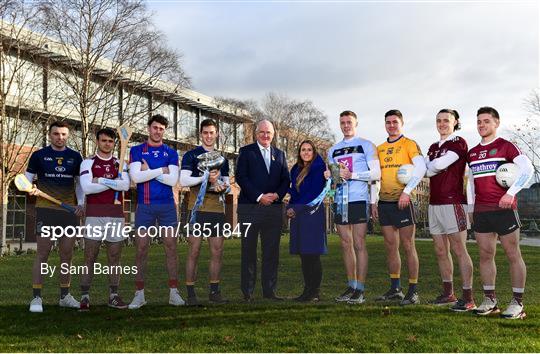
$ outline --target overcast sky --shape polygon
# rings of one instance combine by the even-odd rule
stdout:
[[[434,123],[437,110],[447,107],[457,109],[461,115],[463,129],[459,134],[467,139],[471,147],[479,142],[475,127],[476,109],[489,104],[500,111],[503,126],[508,127],[526,117],[522,102],[533,89],[539,86],[539,10],[536,2],[387,2],[233,2],[219,1],[207,2],[150,2],[158,27],[167,35],[169,44],[183,53],[185,69],[192,78],[194,89],[208,95],[260,100],[269,91],[285,94],[295,99],[310,99],[327,114],[333,131],[340,137],[338,115],[342,110],[351,109],[359,115],[359,135],[379,144],[386,138],[383,118],[387,109],[398,108],[404,113],[406,135],[418,141],[424,152],[438,137]]]

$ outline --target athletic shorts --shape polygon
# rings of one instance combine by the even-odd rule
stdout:
[[[64,228],[70,226],[76,227],[80,225],[80,221],[78,216],[73,213],[69,212],[65,210],[57,209],[36,207],[36,231],[37,235],[41,235],[43,225],[44,226],[59,226]]]
[[[509,210],[502,210],[479,212],[473,212],[473,231],[480,233],[496,233],[500,236],[511,233],[521,227],[519,216],[517,210],[507,209]]]
[[[348,221],[343,223],[342,219],[342,215],[337,215],[337,204],[333,203],[333,209],[335,217],[335,223],[339,225],[349,225],[356,224],[367,223],[369,216],[369,209],[365,201],[357,201],[353,202],[348,202]]]
[[[397,228],[400,228],[412,225],[416,222],[414,206],[410,204],[405,208],[401,210],[398,207],[398,202],[379,201],[378,205],[378,209],[379,221],[381,226],[393,226]]]
[[[116,242],[120,242],[124,240],[123,234],[123,230],[125,221],[124,218],[112,217],[86,217],[85,224],[87,227],[87,233],[85,233],[84,238],[86,239],[98,241]]]
[[[217,237],[222,236],[224,226],[226,222],[225,214],[223,213],[198,211],[196,215],[196,223],[201,232],[208,237]],[[190,230],[193,230],[194,225],[190,225]],[[210,232],[209,236],[207,230],[211,231]],[[192,235],[187,235],[188,238]],[[194,232],[189,232],[192,234]],[[188,214],[191,215],[191,212]]]
[[[173,204],[154,204],[150,205],[144,204],[138,204],[137,207],[135,217],[135,228],[138,229],[139,227],[162,226],[169,226],[176,227],[178,222],[177,219],[177,215],[176,206]]]
[[[428,209],[429,229],[431,235],[446,235],[464,231],[470,228],[468,217],[466,210],[466,205],[458,204],[447,204],[443,205],[429,205]]]

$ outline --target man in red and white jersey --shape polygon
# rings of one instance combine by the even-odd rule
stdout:
[[[82,298],[80,304],[80,311],[88,311],[90,306],[89,291],[99,250],[102,241],[106,242],[107,248],[109,283],[109,307],[123,309],[128,308],[118,294],[120,270],[120,257],[122,248],[124,220],[122,198],[122,191],[128,191],[130,184],[129,176],[125,167],[119,174],[119,161],[112,156],[116,138],[115,131],[109,128],[105,128],[98,131],[96,135],[97,145],[96,155],[89,157],[82,162],[80,170],[81,185],[86,196],[86,218],[85,222],[87,229],[85,236],[85,264],[88,271],[81,274],[81,288]]]
[[[472,286],[473,264],[466,247],[467,229],[470,227],[465,205],[467,201],[464,192],[464,176],[468,149],[466,141],[461,137],[455,135],[455,131],[460,129],[459,115],[457,111],[452,109],[441,109],[436,117],[436,126],[440,136],[440,140],[431,145],[426,158],[427,174],[430,180],[429,226],[433,241],[443,285],[443,292],[432,303],[436,305],[452,305],[451,310],[461,312],[470,311],[476,309],[473,297]],[[459,300],[455,297],[453,286],[453,264],[450,250],[452,250],[458,261],[462,282],[463,295]]]
[[[510,271],[513,293],[513,297],[508,307],[500,316],[506,318],[513,319],[526,317],[522,303],[526,277],[526,268],[519,247],[519,239],[520,223],[517,211],[516,194],[526,186],[533,174],[533,167],[529,159],[512,143],[496,135],[500,120],[498,112],[493,107],[481,107],[477,113],[477,129],[482,139],[480,143],[469,151],[467,159],[470,169],[467,190],[469,204],[474,204],[473,227],[480,252],[480,270],[484,291],[484,302],[474,311],[479,315],[486,315],[499,312],[495,291],[496,268],[495,259],[497,237],[499,238],[510,265]],[[510,162],[515,163],[519,168],[519,173],[514,183],[507,189],[499,185],[496,180],[496,171],[499,166]]]

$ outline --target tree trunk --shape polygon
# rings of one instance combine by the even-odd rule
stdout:
[[[2,202],[0,208],[0,226],[1,230],[0,239],[0,256],[4,255],[7,251],[6,233],[7,227],[7,219],[8,189],[3,185],[1,189],[2,193]]]

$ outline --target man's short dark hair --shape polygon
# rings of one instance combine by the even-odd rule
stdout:
[[[441,109],[437,114],[446,113],[450,114],[455,117],[456,123],[454,126],[454,131],[456,131],[460,129],[461,127],[459,120],[459,114],[456,110],[450,109],[444,108],[446,109]]]
[[[70,128],[69,124],[65,121],[53,121],[49,126],[48,132],[50,133],[52,129],[52,128],[56,127],[63,128]]]
[[[209,126],[214,126],[216,130],[217,133],[218,129],[218,126],[216,122],[212,119],[209,118],[204,120],[200,123],[200,132],[202,132],[203,128]]]
[[[114,140],[116,140],[116,133],[113,129],[109,128],[102,128],[96,132],[96,140],[99,140],[100,135],[105,135],[113,139]]]
[[[346,110],[340,113],[340,118],[346,116],[351,116],[355,118],[356,120],[357,118],[357,117],[356,113],[350,110]]]
[[[388,111],[385,113],[385,118],[389,117],[390,116],[395,116],[399,117],[402,122],[403,122],[403,117],[402,113],[398,110],[397,109],[393,109]]]
[[[148,121],[147,125],[149,126],[154,122],[160,123],[166,127],[168,127],[168,125],[169,123],[167,118],[159,114],[155,114],[157,115],[153,115]]]
[[[491,107],[487,106],[486,106],[478,109],[477,114],[478,117],[481,114],[489,114],[494,118],[498,119],[499,121],[500,117],[499,114],[497,110]]]

